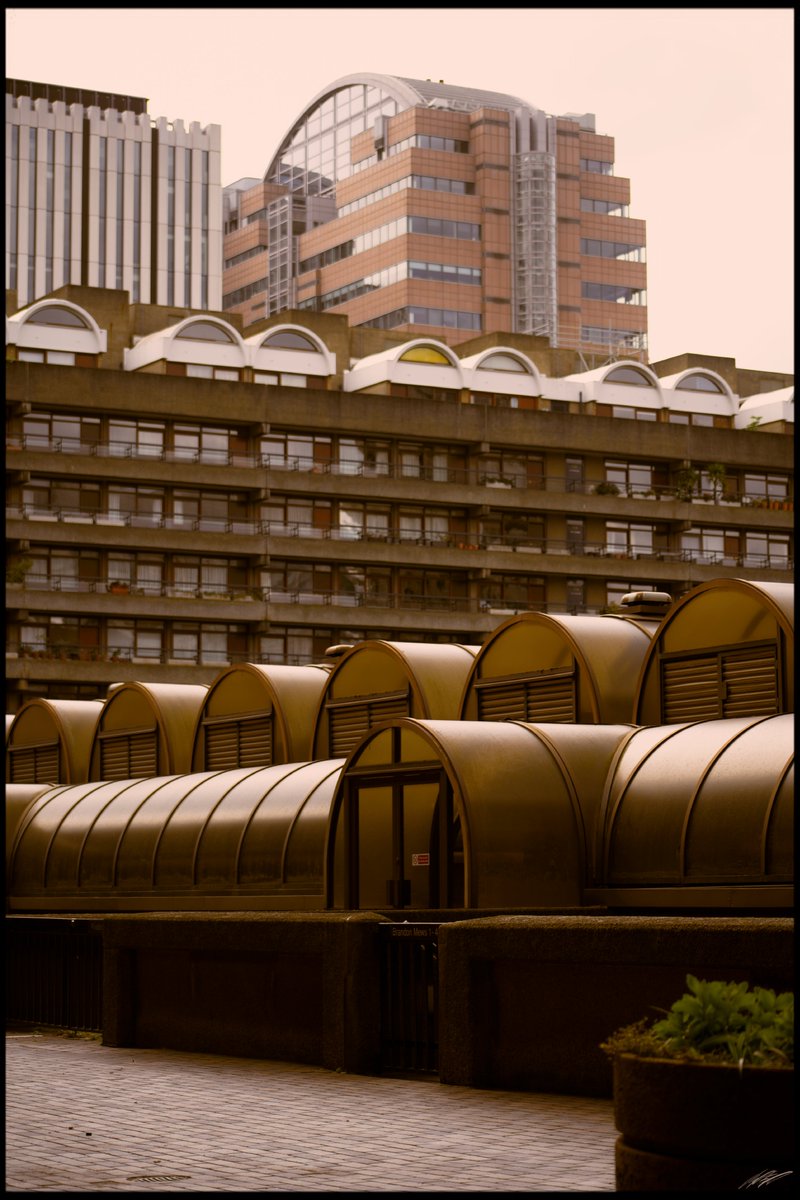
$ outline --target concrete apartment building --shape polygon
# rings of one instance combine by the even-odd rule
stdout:
[[[6,80],[6,287],[16,292],[19,305],[26,305],[66,284],[127,290],[132,302],[219,309],[221,305],[222,218],[220,176],[220,127],[150,118],[146,99],[28,81]]]
[[[434,336],[454,345],[493,332],[511,331],[548,337],[554,346],[581,349],[586,365],[598,365],[612,355],[647,362],[646,252],[645,222],[629,216],[630,181],[614,174],[614,138],[596,132],[594,114],[551,116],[518,97],[432,81],[364,73],[341,78],[322,90],[291,125],[260,181],[246,178],[224,189],[224,242],[223,310],[240,313],[247,322],[288,309],[346,314],[352,324]]]
[[[627,592],[656,589],[677,599],[697,584],[722,577],[787,582],[793,569],[793,380],[781,373],[739,369],[733,359],[686,355],[652,366],[620,360],[587,371],[578,352],[550,346],[546,338],[516,333],[485,333],[451,347],[442,339],[351,325],[344,314],[291,311],[248,324],[238,314],[131,303],[126,290],[66,286],[26,307],[7,296],[7,713],[31,697],[104,698],[110,684],[127,681],[210,684],[227,663],[320,663],[330,645],[377,639],[477,644],[513,612],[611,612]]]

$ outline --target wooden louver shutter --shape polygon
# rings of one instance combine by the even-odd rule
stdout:
[[[527,713],[526,720],[536,722],[571,723],[577,720],[576,703],[575,672],[571,670],[567,672],[552,672],[530,680],[527,686]]]
[[[721,718],[718,655],[712,654],[703,656],[662,661],[662,719],[665,724]]]
[[[566,671],[550,671],[511,680],[477,682],[478,720],[489,721],[515,720],[549,722],[574,722],[576,718],[576,701],[575,672],[572,668]]]
[[[525,681],[517,680],[513,682],[494,683],[475,686],[478,705],[478,719],[484,721],[525,720],[527,714]]]
[[[103,737],[100,742],[101,760],[101,779],[106,780],[114,780],[155,776],[158,772],[158,757],[157,730],[134,733],[124,733]]]
[[[60,760],[59,743],[47,744],[49,745],[9,747],[10,765],[10,783],[60,783]]]
[[[725,717],[744,716],[764,716],[777,714],[780,710],[778,691],[777,647],[773,644],[755,645],[724,653],[721,657],[721,669],[723,688],[723,712]]]
[[[242,767],[257,766],[272,766],[273,752],[272,736],[273,728],[272,715],[239,722],[239,759],[238,766]]]
[[[238,724],[233,722],[221,724],[208,724],[205,729],[205,759],[204,770],[227,770],[236,768],[238,764]]]
[[[209,722],[205,725],[205,770],[225,770],[243,767],[272,766],[273,760],[273,732],[272,713],[266,715]]]
[[[408,690],[381,696],[360,697],[355,701],[328,703],[330,753],[332,757],[346,757],[368,731],[376,724],[382,721],[409,715],[410,706]]]
[[[703,655],[662,660],[662,718],[665,723],[715,719],[726,717],[775,715],[780,711],[777,648],[775,642],[747,645]]]

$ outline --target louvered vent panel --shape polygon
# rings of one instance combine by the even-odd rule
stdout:
[[[11,783],[55,783],[62,782],[60,778],[60,751],[58,742],[50,745],[37,746],[9,747]]]
[[[369,716],[366,702],[355,706],[333,708],[329,710],[329,740],[331,757],[345,757],[369,729]]]
[[[719,667],[717,655],[662,661],[662,719],[665,724],[699,720],[717,719],[721,717]]]
[[[238,765],[238,722],[231,722],[226,724],[207,725],[205,731],[205,770],[224,770],[235,769]]]
[[[157,766],[157,731],[139,733],[130,735],[130,778],[153,777],[158,773]]]
[[[725,687],[724,713],[725,717],[774,715],[779,712],[777,652],[774,645],[756,646],[725,653],[722,657],[722,676]]]
[[[129,740],[127,736],[117,736],[102,739],[100,743],[101,771],[101,779],[105,780],[126,779],[131,777],[129,758]]]
[[[483,686],[477,689],[478,719],[486,721],[527,720],[526,687],[524,681],[516,681],[512,683],[500,683]]]
[[[10,782],[15,783],[26,784],[38,782],[36,775],[36,751],[31,747],[12,748],[9,749],[10,761]]]
[[[409,691],[405,691],[378,696],[363,697],[352,703],[334,703],[328,707],[330,753],[332,757],[345,757],[369,730],[376,724],[383,721],[408,716],[410,711]]]
[[[137,733],[116,735],[101,739],[101,778],[105,780],[114,780],[155,776],[157,772],[157,732],[154,730]]]
[[[526,720],[534,722],[572,723],[577,720],[574,672],[568,674],[530,680],[527,685],[527,713]]]
[[[261,718],[242,721],[239,725],[239,767],[271,766],[273,759],[272,732],[272,716],[259,717]]]

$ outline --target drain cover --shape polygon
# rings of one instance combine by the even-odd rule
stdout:
[[[192,1178],[188,1175],[176,1174],[178,1175],[144,1175],[127,1177],[127,1181],[158,1182],[166,1182],[182,1180]]]

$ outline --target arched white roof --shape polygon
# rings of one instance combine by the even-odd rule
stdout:
[[[343,391],[358,391],[381,382],[403,382],[459,390],[466,386],[461,361],[450,347],[434,338],[424,337],[393,346],[384,351],[358,360],[349,371],[344,372]],[[405,357],[411,350],[428,347],[442,355],[447,363],[424,362],[409,360]]]
[[[465,385],[477,391],[489,390],[500,393],[532,395],[537,396],[543,393],[541,374],[536,366],[528,356],[517,349],[504,346],[495,346],[460,360],[465,379]],[[519,371],[496,366],[491,361],[502,356],[512,359],[521,367]]]
[[[176,362],[200,364],[238,369],[247,365],[247,354],[244,342],[238,331],[224,319],[202,313],[193,315],[165,328],[145,336],[133,347],[124,351],[124,366],[126,370],[136,370],[151,363],[163,360]],[[190,330],[193,325],[217,327],[224,340],[190,337]]]
[[[759,424],[767,425],[781,421],[794,424],[794,385],[786,388],[777,389],[771,392],[758,394],[742,400],[734,419],[734,428],[745,428],[757,419]]]
[[[622,368],[631,368],[643,376],[642,387],[651,386],[658,388],[660,384],[659,378],[651,368],[635,360],[620,360],[580,373],[574,373],[563,377],[570,380],[607,382],[609,374]],[[629,387],[634,385],[628,384]]]
[[[93,316],[81,306],[63,299],[45,298],[6,318],[6,344],[23,348],[59,350],[90,354],[106,353],[107,345],[107,332],[100,328]],[[75,324],[58,322],[48,323],[42,320],[48,309],[64,310],[74,315]]]
[[[660,379],[664,397],[664,407],[675,412],[704,413],[731,416],[738,411],[738,398],[723,377],[711,369],[694,367]],[[711,380],[719,390],[708,390],[682,386],[683,382],[696,376]]]
[[[619,360],[585,372],[572,374],[565,377],[565,381],[579,384],[583,401],[593,401],[599,405],[616,405],[631,408],[661,409],[664,405],[662,383],[651,368],[636,361]],[[632,370],[641,377],[641,386],[628,382],[620,382],[608,377],[621,369]]]
[[[336,373],[336,356],[315,332],[302,325],[282,323],[244,339],[249,361],[255,370],[273,371],[278,370],[300,374],[321,375],[327,376]],[[269,344],[278,334],[291,332],[310,344],[304,349]]]

